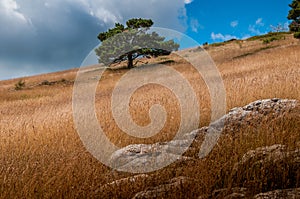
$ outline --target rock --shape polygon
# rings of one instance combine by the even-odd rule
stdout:
[[[181,176],[182,177],[178,177],[174,178],[167,182],[161,185],[154,187],[147,188],[145,191],[142,191],[136,194],[133,198],[136,199],[140,199],[161,198],[174,198],[176,195],[176,198],[193,198],[197,196],[197,193],[193,192],[192,188],[197,182],[195,179]]]
[[[243,107],[237,107],[230,110],[228,114],[213,122],[207,127],[202,128],[197,131],[198,135],[195,136],[196,140],[199,134],[205,134],[205,139],[202,144],[200,150],[198,157],[201,158],[205,158],[210,152],[217,142],[219,138],[223,131],[230,132],[239,132],[242,126],[248,126],[250,123],[258,125],[261,122],[265,115],[271,115],[275,118],[281,116],[285,113],[293,109],[297,106],[298,101],[294,100],[282,99],[275,98],[273,99],[259,100],[251,103]],[[270,119],[270,117],[267,118]]]
[[[246,198],[247,194],[247,190],[246,188],[234,187],[236,188],[228,189],[221,189],[213,191],[212,195],[209,196],[209,198],[222,199],[233,199]]]
[[[104,185],[104,188],[109,186],[110,187],[117,187],[133,183],[137,183],[139,181],[147,179],[150,176],[146,174],[140,174],[138,175],[137,175],[125,178],[120,179]]]
[[[95,195],[97,195],[102,198],[109,198],[111,197],[111,193],[113,193],[113,195],[119,195],[117,194],[123,195],[127,193],[129,191],[133,193],[139,192],[140,191],[144,189],[143,186],[148,180],[150,176],[146,174],[138,174],[140,175],[129,176],[131,177],[122,178],[106,184],[102,186],[98,189],[95,191]]]
[[[205,198],[224,199],[244,199],[248,198],[259,199],[295,199],[300,198],[300,188],[284,189],[280,189],[258,194],[251,196],[251,194],[246,188],[242,188],[236,187],[236,188],[229,189],[231,190],[225,189],[215,190],[212,195],[211,195],[207,197],[199,197],[199,199]]]
[[[258,123],[263,119],[265,115],[272,115],[274,118],[279,116],[286,112],[287,112],[295,108],[298,102],[297,100],[293,100],[273,98],[274,99],[259,100],[251,103],[243,107],[238,107],[231,109],[227,115],[225,115],[225,124],[224,128],[230,131],[235,131],[239,129],[241,124],[242,125],[243,125],[251,123]]]
[[[288,189],[276,190],[264,193],[261,193],[254,196],[254,199],[299,199],[300,197],[300,188],[296,188],[292,189]]]
[[[173,140],[169,142],[150,144],[136,144],[127,146],[119,150],[112,154],[110,162],[113,167],[125,171],[139,172],[141,173],[159,169],[167,165],[168,162],[187,160],[197,157],[204,158],[209,154],[217,142],[220,136],[225,130],[229,132],[238,132],[242,125],[246,126],[250,123],[259,123],[265,115],[270,115],[277,117],[281,115],[285,112],[291,110],[297,106],[297,100],[291,100],[274,98],[274,99],[259,100],[245,106],[231,109],[228,114],[213,122],[207,127],[203,127],[190,133],[185,134],[180,140]],[[198,144],[195,148],[190,147],[193,142]],[[182,156],[183,152],[189,156]]]
[[[245,195],[241,193],[233,193],[225,197],[223,198],[225,199],[241,199],[245,198]]]
[[[119,170],[130,171],[134,173],[139,173],[147,172],[161,168],[167,166],[167,162],[173,162],[177,160],[186,160],[191,158],[180,155],[185,151],[186,151],[190,144],[193,140],[192,139],[188,140],[174,140],[170,142],[156,143],[151,145],[141,144],[130,145],[119,150],[112,154],[111,159],[110,158],[111,165]]]
[[[241,161],[234,166],[233,170],[236,172],[238,171],[239,167],[243,167],[243,165],[247,164],[252,161],[257,161],[261,162],[265,161],[269,161],[273,160],[274,161],[284,157],[286,149],[286,146],[277,144],[279,145],[275,145],[267,147],[261,147],[254,150],[251,150],[249,151],[243,156]]]
[[[245,154],[242,158],[242,160],[235,164],[232,173],[232,179],[235,179],[232,186],[240,186],[248,188],[250,190],[261,190],[261,192],[265,192],[270,190],[286,188],[292,188],[299,182],[300,166],[300,149],[289,151],[286,146],[282,145],[272,145],[274,146],[263,147],[251,150]]]
[[[245,106],[231,109],[228,114],[210,124],[209,126],[198,129],[186,134],[177,140],[152,144],[137,144],[127,146],[115,152],[111,157],[111,163],[117,168],[121,170],[123,169],[141,172],[148,171],[144,168],[153,169],[153,162],[158,163],[168,160],[183,161],[188,164],[187,160],[194,160],[198,155],[200,144],[200,157],[205,157],[217,141],[221,133],[226,132],[237,132],[244,124],[245,128],[250,122],[257,125],[267,114],[269,119],[280,117],[286,112],[293,110],[298,104],[297,100],[275,99],[259,100]],[[238,163],[236,163],[230,173],[233,180],[230,185],[237,188],[215,190],[211,196],[201,196],[196,198],[249,198],[255,196],[257,198],[276,198],[292,197],[297,198],[300,190],[293,187],[299,184],[300,166],[300,150],[289,150],[287,146],[278,144],[271,146],[261,147],[247,152]],[[131,192],[135,198],[173,198],[174,194],[178,198],[195,198],[196,194],[192,191],[198,180],[186,177],[178,177],[156,186],[136,190]],[[140,175],[115,181],[104,186],[104,188],[117,186],[122,187],[122,184],[135,183],[135,179],[140,179],[149,178],[142,175]],[[180,155],[184,151],[184,155]]]

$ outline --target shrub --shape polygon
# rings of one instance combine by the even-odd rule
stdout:
[[[270,33],[263,35],[254,36],[247,39],[245,40],[249,41],[262,40],[267,39],[273,37],[280,37],[281,39],[284,38],[285,35],[290,33],[286,32],[270,32]]]
[[[273,35],[275,36],[268,37],[262,40],[264,44],[267,44],[277,40],[285,39],[285,37],[281,35]]]
[[[51,82],[47,81],[49,80],[45,80],[43,81],[42,81],[40,85],[51,85]]]
[[[294,38],[300,39],[300,32],[296,32],[295,34],[294,32]]]
[[[300,31],[300,22],[293,21],[293,22],[289,25],[290,31],[295,32],[296,32]]]
[[[20,80],[15,84],[15,90],[22,90],[25,86],[25,82],[26,81]]]

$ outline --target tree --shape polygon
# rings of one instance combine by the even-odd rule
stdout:
[[[149,28],[153,25],[153,21],[150,19],[138,19],[134,18],[127,21],[126,24],[127,27],[119,23],[116,23],[114,28],[108,30],[99,34],[98,39],[103,43],[95,50],[99,59],[99,63],[103,63],[110,66],[110,65],[115,63],[119,63],[123,61],[127,61],[127,68],[131,68],[134,67],[133,61],[138,58],[143,57],[155,57],[163,55],[169,55],[173,51],[178,49],[180,45],[171,40],[165,41],[165,37],[160,36],[157,32],[149,32]]]
[[[291,9],[289,12],[288,17],[286,17],[290,20],[293,20],[291,24],[289,25],[290,31],[295,32],[299,32],[300,30],[300,0],[293,0],[291,4],[289,4],[289,6]]]
[[[278,32],[276,33],[280,32],[284,32],[289,30],[288,29],[280,23],[279,22],[276,26],[270,25],[271,31],[272,32]]]

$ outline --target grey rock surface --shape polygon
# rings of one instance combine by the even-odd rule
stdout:
[[[254,196],[254,199],[299,199],[300,197],[300,188],[296,188],[292,189],[286,189],[276,190],[264,193],[261,193]]]
[[[267,114],[272,114],[274,117],[282,114],[286,111],[293,109],[297,104],[297,100],[279,99],[275,98],[273,99],[259,100],[245,106],[231,109],[228,114],[213,122],[207,127],[203,127],[186,134],[181,137],[181,139],[173,140],[169,142],[164,142],[152,144],[135,144],[127,146],[115,152],[111,157],[111,163],[115,168],[136,171],[146,171],[142,169],[149,167],[155,170],[155,166],[159,167],[160,164],[163,168],[165,162],[170,162],[187,160],[193,157],[182,156],[183,153],[188,150],[193,150],[189,146],[195,141],[197,141],[197,137],[201,135],[205,137],[200,149],[198,156],[199,158],[203,158],[207,156],[213,148],[217,142],[224,129],[235,131],[235,128],[239,128],[239,124],[246,123],[254,119],[258,119],[258,120]]]
[[[191,186],[198,182],[195,179],[181,176],[182,177],[177,177],[172,179],[164,184],[154,187],[150,187],[145,190],[138,193],[132,198],[136,199],[140,199],[161,198],[166,198],[166,197],[170,198],[173,196],[177,196],[177,198],[189,198],[189,195],[192,195],[190,187]],[[183,193],[187,193],[181,197],[179,196]]]
[[[259,123],[264,116],[268,115],[268,119],[283,117],[285,112],[289,111],[296,107],[298,102],[296,100],[278,99],[268,99],[266,100],[259,100],[245,106],[231,109],[228,114],[213,122],[208,126],[198,129],[184,135],[179,139],[173,140],[169,142],[163,142],[152,144],[136,144],[127,146],[115,152],[111,157],[111,162],[118,168],[134,168],[151,166],[152,162],[162,162],[168,160],[180,161],[195,160],[195,158],[202,158],[206,156],[217,141],[222,132],[238,132],[242,125],[246,127],[249,122]],[[215,190],[211,196],[199,196],[191,195],[192,198],[258,198],[299,198],[299,188],[292,188],[293,184],[297,181],[297,177],[300,171],[300,150],[290,150],[286,145],[277,144],[275,145],[262,147],[251,150],[244,154],[241,160],[234,165],[231,174],[236,181],[232,182],[232,186],[236,188]],[[170,180],[159,185],[142,189],[135,194],[134,198],[171,198],[175,196],[184,198],[183,193],[192,194],[190,190],[198,181],[195,179],[182,176]],[[123,183],[135,183],[136,181],[148,179],[148,175],[144,174],[118,180],[104,186],[108,187],[119,186]],[[279,179],[284,179],[286,170],[291,177],[286,182],[281,180],[283,184],[277,184],[271,188],[261,183],[266,179],[275,183]],[[201,145],[199,156],[194,155],[200,150],[191,143],[197,143]],[[257,190],[257,187],[264,187],[259,194],[252,192],[252,189]],[[182,155],[184,151],[188,151]]]

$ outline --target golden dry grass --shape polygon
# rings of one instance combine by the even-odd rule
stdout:
[[[72,85],[62,83],[50,86],[38,86],[43,80],[58,81],[63,78],[69,81],[73,81],[77,70],[75,70],[32,77],[24,78],[27,87],[20,91],[14,91],[14,85],[19,79],[4,81],[0,82],[0,198],[75,198],[88,197],[127,198],[149,186],[157,185],[173,177],[185,175],[199,179],[199,183],[195,187],[195,195],[208,194],[215,188],[229,187],[232,180],[229,174],[224,176],[223,172],[232,167],[248,150],[277,143],[285,144],[292,148],[299,148],[300,135],[299,112],[289,114],[285,119],[273,122],[266,121],[259,125],[258,130],[248,127],[223,137],[209,156],[204,160],[199,160],[195,162],[175,163],[164,169],[151,174],[151,178],[136,184],[131,184],[101,193],[97,192],[101,186],[114,180],[132,175],[114,171],[100,163],[87,152],[80,140],[75,130],[72,116]],[[217,64],[225,84],[227,95],[227,110],[234,107],[245,105],[257,99],[274,98],[286,98],[300,100],[300,47],[299,42],[288,35],[285,40],[273,42],[267,45],[274,47],[245,56],[244,54],[267,47],[259,41],[249,41],[239,44],[234,41],[220,47],[209,47],[208,51]],[[131,143],[150,143],[172,139],[180,120],[179,116],[178,103],[174,95],[166,89],[156,85],[149,85],[141,88],[132,96],[131,107],[130,111],[134,121],[141,125],[149,123],[148,111],[151,104],[159,102],[168,110],[168,117],[167,124],[158,135],[150,139],[137,139],[124,135],[114,122],[110,110],[110,102],[111,92],[116,82],[125,71],[107,71],[100,83],[96,106],[97,115],[104,130],[113,142],[119,146],[125,146]],[[192,68],[188,67],[186,63],[177,57],[173,55],[169,58],[176,61],[170,65],[182,73],[190,82],[197,94],[198,99],[201,104],[201,126],[209,124],[210,108],[209,98],[205,84]]]

